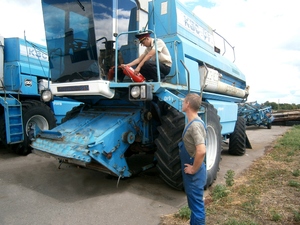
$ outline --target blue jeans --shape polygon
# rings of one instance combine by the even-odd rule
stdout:
[[[204,187],[206,183],[206,166],[203,162],[197,173],[192,175],[184,173],[184,164],[193,164],[194,160],[188,153],[185,148],[184,143],[181,141],[179,144],[179,151],[181,162],[182,174],[184,187],[187,197],[188,205],[191,211],[190,221],[190,225],[205,225],[205,208],[203,199],[204,191]]]

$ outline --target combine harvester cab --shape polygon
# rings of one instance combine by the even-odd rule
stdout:
[[[104,3],[99,0],[74,1],[64,0],[42,0],[42,5],[52,80],[50,87],[42,92],[42,98],[48,102],[55,96],[65,96],[84,103],[70,111],[64,119],[62,124],[49,131],[35,130],[35,138],[32,143],[35,153],[52,156],[62,162],[71,163],[111,174],[118,177],[128,177],[156,165],[162,179],[173,188],[182,189],[181,167],[178,152],[178,146],[185,124],[185,117],[182,111],[182,101],[189,92],[197,93],[202,96],[203,104],[199,112],[207,126],[207,186],[211,185],[216,178],[220,160],[223,141],[230,139],[231,154],[241,155],[245,153],[246,136],[244,119],[237,116],[238,103],[245,101],[248,95],[248,88],[243,74],[235,65],[220,54],[219,49],[214,46],[213,32],[211,28],[185,8],[182,4],[175,0],[167,1],[158,0],[152,1],[141,1],[121,0]],[[158,76],[158,82],[144,81],[143,77],[135,78],[121,69],[120,64],[126,64],[137,58],[143,49],[136,40],[135,34],[146,31],[150,32],[153,38],[160,38],[165,42],[170,52],[173,63],[170,73],[162,80]],[[150,163],[146,162],[137,170],[128,165],[128,161],[132,155],[152,155]],[[127,76],[120,82],[123,72]],[[156,52],[156,63],[158,63],[158,52]],[[157,73],[161,74],[158,67]]]

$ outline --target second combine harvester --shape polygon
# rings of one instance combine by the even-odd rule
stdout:
[[[130,0],[105,1],[101,0],[42,0],[43,13],[52,80],[49,90],[44,90],[42,94],[45,101],[50,101],[53,96],[66,96],[85,103],[68,113],[62,124],[49,131],[35,131],[35,138],[32,143],[34,153],[53,156],[61,162],[74,164],[108,173],[120,178],[133,176],[137,171],[141,171],[156,165],[162,179],[173,188],[183,189],[178,146],[185,124],[185,117],[181,110],[184,97],[190,92],[202,94],[203,103],[199,113],[207,125],[207,153],[206,157],[207,171],[207,186],[211,185],[216,178],[221,156],[222,142],[229,139],[229,152],[238,155],[244,155],[246,142],[245,123],[243,117],[238,117],[238,103],[245,101],[249,93],[244,74],[230,61],[221,55],[218,48],[214,46],[214,33],[211,28],[185,8],[179,1],[173,0],[134,1]],[[139,47],[134,38],[137,33],[145,30],[145,26],[147,31],[152,31],[152,37],[163,39],[172,55],[173,63],[170,74],[162,80],[158,77],[158,82],[134,82],[128,77],[122,82],[118,82],[118,64],[128,63],[139,56]],[[145,162],[139,170],[133,169],[128,163],[131,157],[141,153],[153,154],[153,163]],[[115,69],[115,78],[111,81],[107,78],[109,70],[113,65]]]

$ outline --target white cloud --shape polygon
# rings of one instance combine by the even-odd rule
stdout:
[[[257,0],[250,0],[246,1],[238,0],[230,0],[226,1],[218,0],[212,0],[209,2],[214,3],[214,7],[206,8],[199,5],[194,7],[193,12],[224,37],[235,47],[236,60],[236,64],[243,72],[246,75],[247,83],[250,87],[250,94],[248,99],[252,102],[256,100],[261,103],[267,101],[271,101],[283,103],[293,103],[300,104],[299,86],[300,80],[300,24],[296,21],[300,21],[300,15],[298,11],[298,0],[288,0],[284,2],[268,0],[263,1]]]
[[[40,0],[31,0],[27,1],[21,0],[1,0],[0,15],[1,26],[0,29],[0,34],[5,37],[17,37],[24,38],[24,31],[26,36],[27,40],[41,44],[45,44],[45,39],[43,19],[42,15],[41,2]]]

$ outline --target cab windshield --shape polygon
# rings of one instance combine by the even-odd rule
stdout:
[[[108,70],[116,64],[126,63],[137,57],[137,48],[134,42],[134,35],[125,34],[120,36],[118,40],[118,46],[116,50],[116,34],[125,33],[130,30],[137,30],[137,24],[136,14],[137,8],[135,1],[125,0],[64,0],[42,0],[42,4],[47,46],[49,57],[49,61],[51,72],[51,79],[53,83],[73,82],[102,79],[107,79]],[[117,59],[114,58],[117,50]]]

